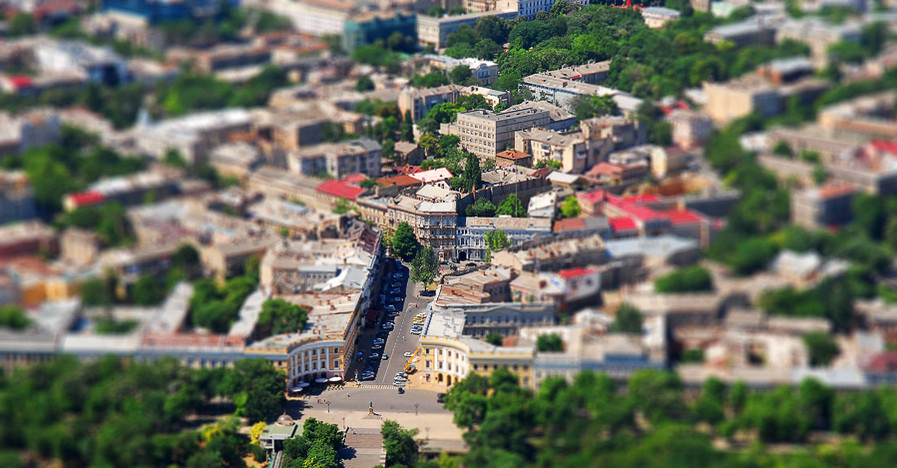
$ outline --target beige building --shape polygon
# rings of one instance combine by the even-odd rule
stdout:
[[[669,119],[672,126],[672,135],[673,143],[681,148],[690,149],[699,147],[706,143],[712,131],[712,121],[710,117],[703,113],[687,110],[677,110],[670,114]]]
[[[292,152],[287,155],[287,162],[290,171],[310,176],[315,176],[321,174],[328,174],[338,179],[342,178],[348,175],[361,173],[373,177],[379,177],[381,164],[381,147],[375,140],[363,138],[349,142],[343,143],[329,143],[318,145]]]
[[[812,18],[803,18],[790,20],[779,26],[776,32],[776,41],[780,43],[787,40],[802,42],[809,46],[814,65],[821,67],[828,63],[828,51],[831,45],[842,41],[859,43],[862,38],[862,28],[860,23],[833,24]]]
[[[581,173],[601,161],[613,148],[612,142],[608,139],[586,140],[582,132],[563,134],[536,128],[529,130],[523,130],[515,133],[515,150],[531,154],[535,163],[542,161],[556,161],[562,164],[561,171],[569,173]]]
[[[407,222],[413,229],[416,237],[424,245],[433,248],[441,261],[451,258],[455,245],[457,222],[457,200],[458,194],[431,185],[423,187],[416,192],[414,197],[401,195],[389,201],[387,208],[387,229],[395,230],[400,223]]]
[[[752,74],[723,83],[703,82],[703,88],[708,99],[704,109],[714,122],[725,123],[755,113],[762,117],[769,117],[780,112],[781,102],[776,88],[763,78]]]
[[[517,16],[517,8],[511,10],[501,11],[487,11],[451,16],[446,16],[439,18],[422,15],[417,15],[417,23],[418,41],[422,46],[431,45],[437,48],[441,48],[445,46],[448,36],[456,32],[463,24],[473,28],[479,19],[486,16],[497,16],[504,19],[512,19]]]
[[[508,110],[498,113],[480,109],[459,113],[456,122],[442,125],[441,134],[451,134],[459,136],[461,140],[461,147],[481,158],[495,158],[496,154],[507,149],[514,144],[514,132],[521,130],[525,130],[548,125],[551,121],[549,112],[540,109],[532,108],[517,110]]]

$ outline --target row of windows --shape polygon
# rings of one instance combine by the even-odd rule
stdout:
[[[501,367],[515,371],[529,371],[529,365],[526,364],[522,365],[514,364],[510,367],[506,364],[498,365],[500,364],[495,364],[491,366],[492,371]],[[480,365],[475,363],[473,366],[473,370],[476,371],[481,370],[486,371],[490,370],[490,364],[484,364]]]

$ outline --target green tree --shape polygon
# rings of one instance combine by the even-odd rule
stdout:
[[[132,293],[133,302],[138,305],[145,306],[158,305],[165,297],[167,292],[164,284],[156,276],[145,274],[140,276],[134,285]]]
[[[8,29],[8,35],[14,37],[35,34],[38,32],[38,26],[34,17],[26,13],[19,12],[15,14],[9,22]]]
[[[838,345],[827,332],[812,332],[807,334],[802,337],[807,348],[810,360],[810,365],[814,367],[821,366],[828,366],[840,353],[840,349]]]
[[[414,142],[413,128],[413,124],[412,117],[410,110],[406,110],[400,125],[401,140],[407,142]]]
[[[391,241],[391,245],[394,252],[405,260],[409,260],[415,256],[419,248],[419,244],[412,227],[407,222],[401,222],[397,227],[394,235]]]
[[[88,280],[81,285],[80,292],[81,298],[83,303],[88,306],[109,306],[113,304],[114,300],[114,291],[109,287],[109,283],[105,278],[96,277]]]
[[[540,334],[537,339],[536,347],[539,352],[559,352],[563,351],[563,342],[560,335],[556,333],[551,333],[547,334]]]
[[[482,184],[482,172],[480,169],[480,165],[478,157],[471,153],[467,153],[465,166],[461,178],[463,188],[467,191],[473,191],[479,188]]]
[[[666,275],[660,277],[655,280],[655,291],[659,293],[675,293],[690,292],[713,291],[713,282],[712,277],[709,271],[701,266],[696,265],[677,270]]]
[[[256,339],[260,340],[270,336],[286,333],[301,333],[304,329],[307,323],[308,317],[308,308],[288,302],[280,298],[275,298],[264,301],[255,332]]]
[[[510,246],[511,242],[507,234],[502,229],[497,229],[493,231],[487,232],[485,236],[485,241],[488,249],[492,251],[500,250]]]
[[[495,346],[502,346],[504,337],[500,334],[496,333],[490,333],[486,335],[485,340],[486,342]]]
[[[342,197],[336,201],[332,210],[333,213],[342,215],[347,213],[353,209],[348,199]]]
[[[478,199],[475,203],[468,205],[465,211],[466,216],[483,217],[493,217],[496,213],[496,207],[490,202],[483,197]]]
[[[515,217],[527,217],[527,209],[517,197],[515,194],[511,194],[503,202],[499,204],[496,210],[496,215],[509,215]]]
[[[435,254],[432,248],[428,246],[419,249],[411,263],[410,276],[412,281],[419,282],[425,288],[430,285],[439,273],[439,264]]]
[[[383,437],[383,445],[386,451],[386,468],[393,467],[410,467],[415,465],[418,455],[418,447],[413,437],[418,434],[416,429],[410,430],[403,429],[397,422],[390,420],[385,420],[381,429],[381,433]]]
[[[395,142],[390,138],[385,138],[381,146],[381,151],[382,157],[389,159],[395,159]]]
[[[8,305],[6,306],[0,306],[0,327],[16,330],[22,330],[30,325],[31,321],[22,309],[15,306]]]
[[[374,84],[370,77],[366,75],[357,78],[355,87],[356,91],[362,92],[374,90]]]
[[[682,383],[677,373],[653,370],[641,370],[636,372],[631,376],[627,385],[627,396],[634,405],[642,411],[647,418],[655,424],[664,421],[674,420],[684,415],[686,410],[684,401],[681,397]]]
[[[643,331],[643,318],[641,312],[635,307],[628,303],[624,303],[616,310],[614,321],[610,330],[619,333],[624,333],[641,334]]]
[[[235,414],[246,417],[252,421],[267,420],[282,412],[286,402],[284,394],[284,383],[286,377],[283,372],[276,369],[272,366],[271,362],[265,359],[243,359],[236,362],[222,383],[222,389],[233,398],[237,408]]]
[[[461,64],[455,67],[449,71],[448,77],[450,81],[454,84],[466,85],[470,83],[473,79],[470,68],[466,65]]]
[[[568,195],[565,199],[561,204],[560,208],[562,216],[565,218],[573,218],[578,217],[581,213],[581,208],[579,204],[578,199],[572,195]]]

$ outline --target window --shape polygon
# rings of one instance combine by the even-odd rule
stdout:
[[[473,370],[475,371],[479,370],[479,365],[477,364],[473,364]]]
[[[425,363],[425,369],[429,370],[430,368],[431,370],[431,360],[426,360]]]

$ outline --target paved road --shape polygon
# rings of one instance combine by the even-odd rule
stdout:
[[[416,314],[425,310],[428,300],[419,296],[419,285],[409,279],[406,289],[406,298],[402,312],[395,319],[395,329],[389,336],[386,343],[385,350],[389,356],[388,360],[383,363],[387,366],[381,365],[381,370],[374,381],[381,383],[392,383],[397,372],[403,371],[408,358],[403,355],[407,352],[413,352],[419,347],[419,335],[414,335],[410,333],[413,323],[413,319]]]
[[[426,309],[428,298],[419,296],[419,286],[411,281],[409,276],[403,289],[405,296],[401,311],[394,319],[394,329],[388,334],[384,348],[380,350],[373,350],[373,342],[378,332],[382,331],[381,325],[388,319],[384,311],[375,328],[371,329],[365,328],[360,336],[358,349],[362,354],[361,360],[350,363],[346,372],[350,379],[354,379],[356,375],[360,377],[369,361],[369,357],[374,352],[388,355],[388,360],[375,360],[376,374],[374,380],[364,382],[391,386],[396,373],[402,371],[407,360],[403,353],[413,352],[417,349],[419,342],[419,336],[410,333],[415,314]],[[392,284],[383,284],[383,290],[389,289]]]
[[[328,407],[325,402],[330,402],[329,411],[356,411],[367,412],[371,401],[376,412],[384,411],[408,413],[413,413],[417,410],[421,414],[452,414],[436,401],[437,391],[411,388],[406,390],[404,394],[399,394],[390,384],[387,388],[372,388],[363,386],[358,388],[348,387],[341,389],[324,391],[319,394],[308,394],[301,403],[293,400],[288,401],[289,414],[294,417],[298,414],[312,409],[327,411]],[[318,403],[319,399],[323,402]]]

